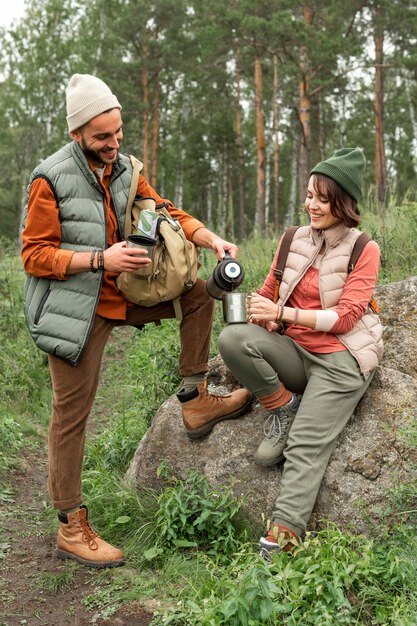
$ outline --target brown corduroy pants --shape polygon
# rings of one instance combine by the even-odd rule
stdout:
[[[129,308],[126,321],[108,319],[96,316],[90,335],[79,364],[75,367],[52,355],[48,355],[53,389],[52,412],[48,439],[49,475],[48,481],[50,497],[56,509],[69,509],[76,506],[82,502],[81,476],[84,452],[85,433],[88,417],[96,395],[103,352],[112,329],[116,326],[130,325],[134,326],[176,317],[172,302],[165,302],[149,308],[136,306]],[[208,295],[204,281],[198,280],[195,286],[181,297],[183,319],[180,324],[180,348],[179,371],[183,377],[207,371],[214,307],[214,301]]]

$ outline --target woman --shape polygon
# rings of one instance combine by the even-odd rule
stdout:
[[[264,284],[251,298],[249,324],[226,326],[220,335],[219,348],[226,365],[255,396],[268,413],[264,429],[265,435],[255,455],[256,462],[266,467],[286,459],[269,533],[260,539],[261,553],[269,560],[271,551],[278,549],[291,550],[303,534],[311,514],[324,473],[337,438],[366,390],[382,357],[382,327],[378,318],[369,307],[379,270],[379,247],[373,240],[367,243],[352,272],[348,274],[348,265],[353,246],[360,233],[356,227],[360,220],[357,204],[362,195],[362,186],[366,160],[362,151],[356,148],[337,150],[332,157],[317,164],[311,172],[305,205],[311,224],[297,230],[291,245],[278,295],[278,303],[274,302],[275,277],[274,272],[278,251]]]

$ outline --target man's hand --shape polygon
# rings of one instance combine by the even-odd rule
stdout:
[[[238,249],[236,245],[225,240],[205,228],[200,228],[194,232],[192,239],[193,243],[198,246],[212,249],[215,253],[218,259],[222,260],[227,252],[235,259],[237,255]]]
[[[121,241],[104,250],[104,267],[106,271],[115,272],[132,272],[141,267],[145,267],[151,263],[151,259],[149,259],[147,250],[140,248],[128,248],[125,241]],[[77,273],[90,271],[91,252],[75,252],[72,257],[67,272],[69,276]],[[98,259],[96,254],[93,267],[97,268],[97,263]]]
[[[111,246],[104,251],[104,266],[106,271],[117,272],[132,272],[141,267],[144,267],[148,265],[152,262],[148,257],[148,253],[146,249],[135,247],[127,247],[125,241],[122,241]]]

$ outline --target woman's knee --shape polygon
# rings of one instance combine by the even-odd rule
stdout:
[[[223,329],[219,335],[218,344],[220,354],[225,359],[230,355],[242,352],[243,345],[246,344],[248,337],[248,324],[230,324]]]

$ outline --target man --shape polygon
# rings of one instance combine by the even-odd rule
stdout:
[[[57,553],[60,558],[70,558],[94,567],[109,567],[123,564],[123,553],[100,538],[91,528],[86,507],[82,502],[81,479],[86,422],[96,394],[103,350],[113,327],[120,325],[137,326],[176,316],[172,302],[164,302],[149,308],[136,306],[126,301],[116,287],[115,280],[120,272],[131,272],[151,262],[141,248],[128,248],[122,238],[126,206],[132,171],[130,160],[119,152],[122,133],[121,105],[105,83],[95,76],[74,74],[67,88],[67,122],[72,141],[40,164],[31,175],[22,233],[22,257],[27,277],[25,292],[25,312],[30,332],[38,347],[47,352],[53,388],[52,414],[49,431],[49,492],[59,518]],[[182,408],[184,424],[188,435],[193,438],[207,434],[218,421],[241,416],[251,403],[248,390],[240,389],[224,397],[208,394],[205,383],[214,306],[201,279],[180,298],[183,317],[180,327],[181,347],[179,366],[183,382],[178,395]],[[202,223],[169,203],[170,215],[180,221],[187,238],[199,246],[211,248],[220,260],[228,251],[234,258],[238,248],[206,229]],[[141,175],[136,193],[141,196],[154,198],[158,204],[164,201]]]

